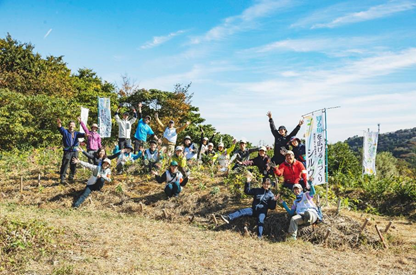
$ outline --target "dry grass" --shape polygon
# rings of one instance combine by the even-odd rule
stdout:
[[[93,192],[90,200],[86,200],[79,210],[70,209],[73,200],[80,195],[89,172],[80,169],[77,178],[82,179],[71,185],[57,185],[58,175],[53,173],[43,177],[39,188],[36,173],[24,178],[24,191],[19,193],[20,177],[3,180],[0,185],[1,215],[13,219],[29,220],[34,218],[46,222],[51,226],[63,228],[65,233],[60,242],[66,247],[52,256],[48,256],[29,263],[21,274],[298,274],[301,267],[305,274],[411,274],[416,272],[416,229],[406,221],[397,219],[386,238],[390,247],[387,251],[382,249],[374,228],[376,222],[383,229],[388,219],[372,216],[370,223],[358,239],[358,233],[365,217],[353,212],[344,211],[338,217],[333,209],[324,209],[325,223],[313,228],[309,226],[301,229],[299,242],[282,242],[290,220],[281,208],[270,212],[265,225],[265,240],[243,237],[243,229],[246,224],[254,237],[255,233],[255,220],[251,218],[242,218],[227,226],[221,222],[217,228],[210,219],[212,214],[217,215],[250,205],[250,200],[240,201],[230,194],[221,177],[210,177],[198,171],[193,174],[194,179],[185,187],[179,198],[166,199],[162,185],[157,184],[151,177],[126,175],[118,176],[100,192]],[[323,240],[328,228],[332,229],[326,248]]]

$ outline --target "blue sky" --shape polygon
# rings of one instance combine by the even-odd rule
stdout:
[[[382,133],[416,126],[416,4],[416,0],[380,1],[310,1],[270,0],[182,1],[20,1],[0,0],[0,34],[3,38],[8,32],[15,38],[23,42],[31,42],[42,56],[61,55],[73,71],[85,67],[93,69],[106,81],[120,83],[121,75],[127,74],[143,88],[153,88],[171,91],[175,83],[192,83],[193,104],[199,107],[203,118],[222,132],[231,134],[238,138],[245,138],[256,144],[261,140],[273,143],[265,112],[272,111],[276,126],[284,125],[291,131],[304,113],[327,107],[342,106],[338,109],[328,110],[328,140],[334,142],[355,135],[360,135],[368,128],[375,130],[379,122]]]

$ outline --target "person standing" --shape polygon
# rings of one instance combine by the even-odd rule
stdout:
[[[101,142],[101,137],[99,133],[98,132],[98,125],[94,123],[91,127],[91,131],[90,131],[81,119],[82,118],[78,117],[78,120],[85,133],[87,136],[87,153],[92,154],[102,147]],[[89,163],[93,163],[91,159],[88,159]]]
[[[142,115],[142,103],[139,103],[138,106],[139,116],[139,120],[138,125],[136,129],[136,131],[134,135],[134,153],[138,152],[140,147],[144,147],[144,143],[147,141],[147,136],[150,135],[154,135],[154,140],[158,140],[157,136],[154,133],[152,129],[149,125],[151,118],[148,114],[143,120]]]
[[[188,126],[189,126],[191,122],[187,121],[184,125],[178,128],[174,128],[175,124],[173,120],[170,120],[164,131],[162,139],[162,147],[166,147],[167,153],[170,157],[174,153],[178,135],[181,132]],[[156,121],[161,127],[165,127],[161,121],[158,116],[158,114],[156,111],[155,116]]]
[[[277,130],[274,123],[274,122],[272,118],[272,114],[270,111],[266,114],[269,118],[269,122],[271,131],[275,139],[274,146],[274,157],[273,155],[272,160],[277,166],[285,161],[285,153],[288,149],[289,151],[288,143],[292,137],[296,135],[300,129],[302,124],[303,124],[303,120],[300,120],[298,124],[290,134],[287,134],[287,130],[285,126],[280,126]]]
[[[133,125],[137,118],[137,114],[135,109],[133,109],[134,114],[133,115],[133,119],[132,117],[129,121],[129,113],[124,111],[123,115],[123,119],[120,119],[119,114],[120,107],[116,110],[115,118],[119,128],[118,137],[119,139],[118,146],[120,150],[128,146],[131,146],[131,135],[132,123]]]
[[[76,171],[76,165],[71,162],[72,158],[78,158],[78,152],[77,148],[79,144],[78,138],[84,138],[86,134],[74,130],[76,126],[74,121],[70,121],[69,124],[68,129],[63,128],[61,120],[58,117],[57,124],[58,130],[62,136],[63,149],[63,153],[62,162],[60,170],[60,183],[65,185],[66,181],[66,175],[68,167],[69,165],[70,169],[70,173],[68,179],[69,181],[73,181]]]

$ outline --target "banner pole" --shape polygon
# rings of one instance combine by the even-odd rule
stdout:
[[[327,128],[327,117],[326,108],[324,108],[323,111],[325,115],[325,163],[325,168],[326,186],[326,204],[328,207],[328,195],[329,191],[328,174],[328,145]]]

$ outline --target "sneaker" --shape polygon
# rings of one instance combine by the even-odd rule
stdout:
[[[226,216],[222,215],[220,215],[221,219],[227,224],[229,224],[230,223],[228,219],[227,220]]]

